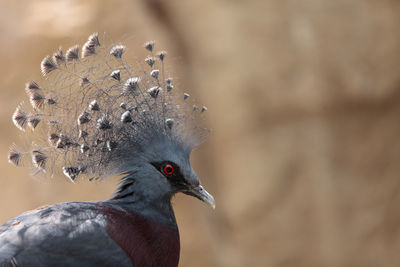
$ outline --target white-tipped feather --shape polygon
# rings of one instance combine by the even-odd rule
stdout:
[[[163,77],[169,71],[164,69],[166,52],[161,52],[154,57],[154,42],[145,43],[145,48],[152,54],[139,62],[128,62],[129,55],[122,57],[125,51],[125,46],[119,44],[107,49],[101,45],[97,34],[92,34],[82,47],[81,56],[85,60],[80,60],[78,45],[73,46],[64,54],[60,48],[52,57],[46,56],[41,64],[41,71],[47,78],[40,83],[30,82],[25,86],[33,110],[25,113],[19,105],[12,117],[13,122],[20,130],[25,131],[27,125],[36,132],[27,132],[27,137],[35,146],[26,152],[19,152],[14,149],[10,150],[9,161],[18,166],[23,153],[31,152],[32,165],[40,172],[52,175],[54,171],[60,171],[73,182],[80,176],[91,177],[107,176],[113,173],[123,173],[128,163],[134,162],[137,155],[146,151],[147,147],[160,140],[168,140],[190,149],[197,145],[207,132],[197,121],[197,117],[206,110],[204,106],[199,113],[187,99],[190,95],[173,92],[172,78]]]

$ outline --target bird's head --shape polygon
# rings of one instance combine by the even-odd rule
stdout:
[[[160,136],[150,139],[143,148],[140,153],[136,154],[133,159],[126,168],[128,182],[133,179],[136,187],[140,187],[144,198],[157,200],[164,199],[169,201],[173,195],[180,192],[197,198],[215,208],[215,201],[212,195],[207,192],[202,186],[199,179],[193,169],[190,163],[190,157],[191,149],[183,143],[167,136]]]
[[[26,89],[32,106],[31,111],[24,111],[25,105],[18,106],[12,117],[14,124],[25,133],[26,126],[35,131],[35,135],[27,135],[28,139],[32,141],[32,148],[28,151],[20,151],[14,147],[10,150],[9,161],[17,166],[22,165],[25,155],[31,155],[31,160],[36,174],[40,174],[53,176],[60,171],[73,182],[82,177],[98,179],[117,174],[126,175],[116,194],[120,198],[132,196],[135,189],[137,196],[155,203],[166,203],[160,199],[169,200],[175,193],[180,192],[194,196],[214,207],[215,203],[213,198],[201,185],[190,164],[189,156],[193,148],[197,146],[206,132],[198,119],[202,118],[207,107],[197,108],[189,98],[189,94],[177,91],[174,87],[172,78],[165,75],[165,52],[154,54],[154,42],[146,43],[145,48],[150,54],[142,63],[138,62],[133,67],[122,58],[126,47],[117,45],[108,50],[100,44],[98,33],[93,33],[82,47],[82,62],[79,58],[79,46],[72,46],[65,54],[60,50],[51,57],[46,55],[41,64],[41,71],[46,78],[41,85],[33,81],[26,84]]]

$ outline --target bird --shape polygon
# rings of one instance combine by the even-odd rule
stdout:
[[[61,177],[76,184],[83,179],[99,181],[118,174],[121,180],[118,187],[108,200],[94,202],[66,202],[38,208],[11,219],[0,227],[0,266],[13,266],[179,266],[180,244],[179,232],[171,201],[172,197],[179,192],[199,199],[215,209],[215,198],[204,189],[190,163],[190,152],[203,142],[210,130],[203,126],[206,107],[199,108],[191,102],[188,94],[175,89],[166,64],[166,51],[155,52],[155,41],[145,42],[144,49],[148,55],[142,60],[126,61],[126,48],[123,44],[105,45],[97,33],[93,33],[82,46],[75,45],[65,51],[61,47],[51,56],[45,56],[40,65],[42,77],[40,82],[32,81],[26,83],[25,90],[29,99],[28,104],[20,102],[12,116],[12,121],[26,139],[29,146],[24,148],[14,144],[9,148],[8,161],[17,166],[29,166],[33,176],[46,178]]]

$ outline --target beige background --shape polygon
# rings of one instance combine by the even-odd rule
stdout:
[[[7,163],[6,156],[11,142],[21,142],[18,131],[12,124],[10,117],[16,106],[25,95],[24,82],[40,77],[39,66],[40,60],[61,45],[66,48],[76,43],[83,43],[89,34],[95,31],[106,34],[110,41],[123,41],[128,47],[130,55],[142,56],[141,44],[148,40],[156,40],[159,47],[166,49],[177,80],[199,102],[208,106],[207,125],[213,130],[207,141],[193,155],[193,165],[208,190],[215,195],[218,208],[214,211],[195,199],[178,195],[174,200],[182,241],[181,266],[272,266],[283,267],[312,266],[353,267],[400,266],[400,141],[400,2],[392,0],[258,0],[129,1],[125,0],[108,1],[52,0],[18,1],[0,0],[0,155],[4,155],[0,165],[0,221],[4,222],[24,211],[41,205],[65,201],[106,199],[115,187],[117,180],[110,179],[104,183],[81,183],[73,185],[60,178],[45,184],[29,177],[26,169],[18,169]]]

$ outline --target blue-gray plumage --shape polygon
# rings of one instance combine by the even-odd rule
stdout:
[[[89,203],[69,202],[71,203],[61,203],[41,209],[26,212],[14,218],[0,227],[0,264],[10,263],[14,262],[19,266],[131,266],[130,260],[125,254],[123,250],[109,237],[106,231],[107,218],[104,214],[100,213],[97,207]]]
[[[163,78],[165,53],[159,53],[157,64],[153,56],[154,42],[146,43],[145,48],[152,54],[144,60],[150,67],[150,71],[141,70],[136,73],[121,59],[126,47],[120,45],[114,46],[109,51],[100,45],[97,34],[93,34],[83,46],[81,59],[79,59],[79,47],[75,46],[69,49],[64,56],[61,50],[43,60],[41,66],[42,72],[53,85],[49,91],[34,82],[27,83],[26,90],[33,108],[32,112],[25,112],[20,105],[12,116],[13,122],[23,132],[27,125],[33,130],[41,127],[49,136],[40,140],[35,139],[34,147],[29,152],[21,152],[12,147],[8,160],[15,165],[20,165],[26,154],[30,154],[36,175],[54,175],[56,170],[61,170],[73,183],[79,177],[105,177],[115,174],[123,174],[121,184],[109,200],[98,202],[67,202],[27,212],[10,220],[0,228],[0,265],[11,266],[159,266],[173,267],[178,265],[180,249],[179,233],[170,199],[179,192],[196,197],[214,207],[214,199],[201,185],[190,164],[190,153],[202,137],[204,130],[194,123],[197,109],[180,103],[172,94],[172,78]],[[189,95],[185,94],[181,101],[186,101]],[[154,67],[161,64],[161,71]]]

